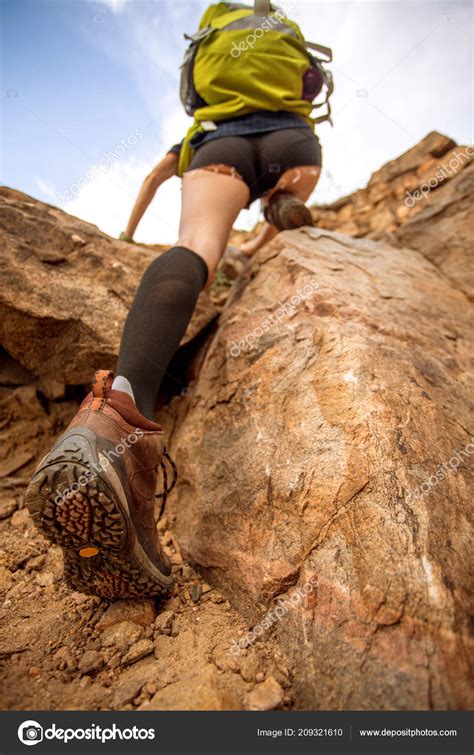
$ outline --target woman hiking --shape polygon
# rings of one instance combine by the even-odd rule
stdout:
[[[259,236],[245,246],[249,254],[280,230],[312,224],[311,214],[304,204],[318,182],[321,164],[321,148],[312,128],[319,119],[311,119],[312,101],[324,82],[330,94],[330,78],[318,59],[309,54],[299,27],[264,0],[256,0],[255,7],[223,2],[209,6],[191,43],[182,70],[181,96],[188,114],[194,114],[194,122],[181,144],[174,147],[146,178],[122,238],[132,240],[135,229],[160,184],[173,175],[182,176],[182,202],[178,242],[153,261],[144,273],[125,323],[116,371],[97,370],[89,393],[68,427],[39,465],[26,492],[25,502],[34,520],[50,540],[59,544],[64,551],[65,575],[74,589],[110,598],[158,595],[172,586],[171,565],[158,540],[154,512],[157,478],[160,466],[164,473],[164,493],[169,492],[164,459],[171,461],[164,450],[163,431],[153,415],[161,380],[192,316],[200,291],[211,283],[239,212],[256,199],[264,201],[266,224]],[[330,57],[330,49],[309,45]]]

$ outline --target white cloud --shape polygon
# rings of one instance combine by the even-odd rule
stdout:
[[[44,196],[45,199],[52,200],[56,204],[57,194],[55,188],[51,182],[42,178],[43,177],[35,176],[34,181],[40,191]]]
[[[110,10],[115,13],[121,12],[124,8],[127,0],[98,0]]]
[[[64,205],[63,209],[67,212],[97,225],[101,230],[116,238],[127,224],[133,205],[143,180],[159,157],[150,162],[136,159],[132,157],[113,164],[82,188],[77,197]],[[178,232],[180,200],[180,186],[177,178],[172,178],[159,189],[136,233],[136,240],[146,243],[173,243],[177,240]]]

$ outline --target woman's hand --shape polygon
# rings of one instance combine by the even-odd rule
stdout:
[[[132,237],[128,236],[127,236],[125,232],[121,232],[119,238],[119,240],[124,241],[130,243],[135,243]]]

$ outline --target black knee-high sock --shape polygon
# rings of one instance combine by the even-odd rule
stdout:
[[[131,384],[138,409],[145,416],[152,419],[159,386],[170,361],[179,344],[193,313],[199,293],[207,281],[208,273],[207,265],[199,255],[186,247],[176,246],[153,261],[144,274],[127,317],[122,337],[117,366],[117,374],[126,377]]]

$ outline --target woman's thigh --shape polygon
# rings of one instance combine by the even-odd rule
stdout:
[[[249,190],[244,181],[228,173],[216,172],[208,168],[196,168],[188,171],[183,175],[181,213],[178,243],[191,249],[203,258],[209,270],[208,284],[212,282],[217,266],[226,247],[232,227],[240,211],[248,204]]]

